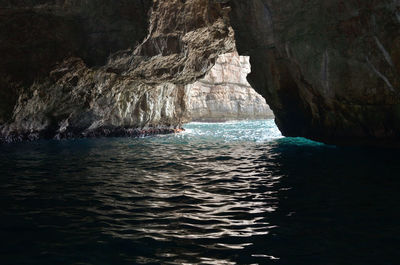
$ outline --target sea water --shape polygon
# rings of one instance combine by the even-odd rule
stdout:
[[[272,120],[219,123],[193,123],[185,125],[186,131],[180,134],[143,138],[110,138],[43,141],[0,145],[0,264],[250,264],[398,264],[397,256],[400,243],[400,155],[395,151],[359,148],[342,148],[330,146],[300,138],[283,138]]]

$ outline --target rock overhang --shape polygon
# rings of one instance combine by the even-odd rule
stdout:
[[[252,71],[248,78],[251,85],[266,98],[275,114],[277,124],[285,136],[301,136],[329,143],[346,144],[379,145],[398,142],[400,129],[399,94],[398,96],[400,62],[399,5],[396,1],[311,1],[289,0],[284,2],[273,0],[232,0],[226,1],[208,0],[168,1],[143,1],[131,1],[132,7],[143,5],[133,13],[127,12],[123,2],[114,1],[111,15],[100,2],[91,8],[92,16],[82,11],[83,7],[73,1],[66,2],[54,9],[50,8],[52,1],[30,1],[40,3],[32,13],[42,9],[41,15],[62,17],[66,14],[74,14],[73,22],[83,14],[90,18],[115,19],[109,26],[127,25],[136,29],[127,33],[139,32],[136,37],[139,47],[131,43],[115,47],[120,51],[110,58],[104,66],[84,78],[80,75],[88,71],[75,72],[67,87],[81,86],[82,93],[93,95],[92,86],[98,91],[110,90],[130,79],[130,85],[125,89],[132,90],[134,82],[147,85],[146,91],[154,91],[154,87],[169,83],[179,87],[202,77],[211,67],[219,54],[231,51],[236,43],[240,54],[250,56]],[[50,80],[44,73],[40,79],[35,79],[35,87],[28,86],[13,76],[1,66],[2,94],[8,95],[8,91],[20,91],[12,98],[18,104],[13,107],[2,103],[7,114],[3,118],[15,123],[19,116],[23,120],[35,119],[38,113],[20,116],[40,82],[44,91],[55,91],[61,86],[61,91],[68,91],[60,80]],[[82,44],[61,49],[61,55],[52,58],[68,57],[75,50],[79,51],[74,56],[82,57],[90,70],[90,60],[86,61],[82,52],[86,46]],[[79,104],[84,112],[88,112],[87,106],[94,106],[93,98],[89,96]],[[182,120],[185,107],[181,104],[179,116],[167,118],[170,125],[173,120]],[[99,43],[98,51],[104,53],[100,39],[94,38],[94,44]],[[139,124],[122,122],[122,126],[143,126],[143,121]],[[116,39],[121,40],[127,38],[126,34],[117,32]],[[65,19],[66,34],[74,29]],[[36,61],[30,59],[26,66],[36,66]],[[150,29],[147,38],[143,33],[143,28]],[[2,51],[9,54],[6,46],[3,41]],[[5,30],[6,23],[2,20],[0,29]],[[147,16],[151,4],[153,11],[152,16]],[[151,119],[151,114],[147,124],[157,124]],[[4,15],[13,8],[1,10]],[[106,114],[97,112],[92,118]],[[59,70],[66,66],[59,62]],[[134,113],[139,114],[141,104]],[[45,114],[41,122],[47,123]],[[111,32],[102,31],[107,37]],[[153,93],[149,98],[158,98]],[[32,7],[23,6],[25,11]],[[22,5],[16,5],[13,12]],[[78,36],[76,44],[82,41]],[[6,61],[18,64],[11,59]],[[44,32],[53,32],[51,28]],[[46,63],[48,58],[43,54]],[[105,99],[98,102],[109,102]],[[51,107],[46,112],[51,113]]]

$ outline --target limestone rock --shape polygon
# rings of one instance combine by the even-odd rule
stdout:
[[[246,76],[251,72],[251,68],[248,57],[238,55],[237,52],[224,54],[219,56],[213,68],[207,73],[205,77],[192,84],[187,85],[188,93],[188,114],[192,121],[220,122],[230,120],[253,119],[259,119],[272,118],[273,114],[262,96],[256,93],[247,81]]]
[[[400,2],[391,0],[369,1],[347,0],[312,0],[308,1],[298,0],[279,1],[275,0],[231,0],[231,24],[235,31],[236,43],[239,53],[251,57],[252,72],[249,76],[250,84],[265,97],[276,116],[276,121],[283,134],[289,136],[301,136],[334,144],[399,145],[400,138]]]
[[[4,12],[5,16],[0,16],[0,30],[10,38],[0,43],[0,51],[11,54],[0,65],[2,86],[0,91],[7,95],[14,93],[0,109],[1,139],[5,141],[45,138],[80,137],[95,135],[135,135],[142,131],[163,132],[179,127],[186,119],[187,94],[184,85],[204,75],[212,66],[218,55],[232,50],[234,46],[233,33],[228,23],[228,10],[220,4],[205,0],[141,1],[61,1],[39,0],[28,3],[10,2]],[[15,11],[24,17],[16,27],[19,32],[8,32],[7,25],[11,24]],[[142,33],[144,28],[149,29],[147,38]],[[151,1],[153,2],[149,19],[147,16]],[[21,56],[22,60],[17,60],[17,56]],[[56,50],[47,47],[46,43]]]
[[[170,83],[162,83],[155,85],[151,85],[128,78],[123,78],[114,73],[107,73],[90,69],[78,58],[72,58],[65,61],[55,70],[51,72],[50,78],[55,77],[57,81],[48,80],[44,83],[32,85],[29,90],[19,96],[13,116],[14,122],[3,126],[1,133],[4,141],[34,140],[40,138],[57,138],[95,136],[137,136],[151,132],[165,132],[170,131],[181,124],[186,112],[185,106],[186,102],[184,86]]]
[[[0,124],[9,121],[12,117],[12,112],[19,94],[36,81],[41,82],[57,64],[70,57],[81,57],[88,66],[99,66],[104,65],[110,53],[129,48],[133,48],[146,37],[149,22],[148,15],[153,0],[110,1],[102,0],[32,0],[28,1],[14,0],[0,0],[0,52],[1,56],[0,65]]]
[[[38,0],[22,1],[0,0],[0,111],[0,125],[3,138],[8,139],[26,135],[53,137],[61,133],[83,136],[90,131],[101,130],[103,124],[109,128],[125,128],[138,129],[155,126],[177,127],[185,118],[185,86],[203,77],[211,68],[220,54],[233,51],[236,43],[239,54],[249,56],[253,72],[247,77],[252,87],[266,98],[275,115],[277,124],[285,136],[301,136],[334,144],[400,145],[400,2],[396,0],[285,0],[116,0],[112,1],[98,0]],[[145,95],[157,102],[148,106],[138,107],[138,99]],[[148,114],[143,120],[135,109],[149,110]],[[166,115],[159,119],[163,104],[169,105]],[[174,86],[178,92],[172,92]]]

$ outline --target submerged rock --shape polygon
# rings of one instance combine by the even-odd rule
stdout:
[[[264,119],[273,117],[273,113],[262,96],[255,92],[248,82],[246,76],[251,72],[251,68],[248,57],[240,56],[235,52],[224,54],[219,56],[213,68],[203,78],[192,84],[186,86],[188,90],[188,115],[192,121],[218,122],[230,120],[255,119]]]

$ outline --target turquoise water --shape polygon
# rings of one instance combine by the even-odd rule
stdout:
[[[0,264],[230,264],[396,264],[400,235],[399,206],[400,198],[399,187],[400,156],[397,151],[329,146],[300,138],[283,138],[272,120],[210,124],[194,123],[185,126],[186,132],[180,134],[136,139],[126,138],[109,138],[48,141],[0,145],[0,245]]]

